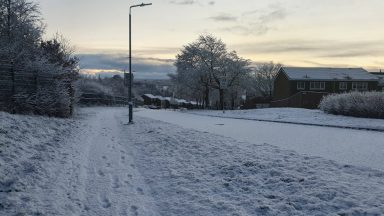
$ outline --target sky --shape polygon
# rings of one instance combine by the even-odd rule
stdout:
[[[369,71],[378,71],[384,67],[384,37],[383,18],[384,0],[222,0],[147,0],[154,5],[132,9],[132,64],[137,78],[150,79],[158,79],[167,78],[167,74],[174,73],[176,69],[173,65],[176,56],[184,46],[196,40],[201,34],[211,34],[223,40],[229,50],[235,50],[241,57],[249,59],[256,63],[273,61],[288,66],[333,67],[362,67]],[[118,72],[128,68],[129,6],[142,2],[137,0],[38,0],[46,27],[46,38],[52,37],[56,32],[64,35],[76,49],[76,55],[80,57],[80,65],[83,73]]]

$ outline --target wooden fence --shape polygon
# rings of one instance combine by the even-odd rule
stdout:
[[[128,100],[127,96],[119,96],[103,95],[97,94],[93,92],[83,92],[80,97],[78,103],[82,105],[106,105],[110,106],[117,105],[128,105]]]
[[[295,94],[290,97],[281,100],[271,101],[271,106],[274,107],[292,107],[301,108],[316,109],[318,106],[323,96],[327,95],[329,93],[321,92],[303,91]]]

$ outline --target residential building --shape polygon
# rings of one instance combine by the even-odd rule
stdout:
[[[282,67],[279,71],[274,82],[274,96],[271,105],[276,107],[293,107],[316,108],[324,95],[332,93],[339,93],[351,91],[373,91],[378,89],[379,78],[372,74],[361,68],[334,68],[302,67]]]

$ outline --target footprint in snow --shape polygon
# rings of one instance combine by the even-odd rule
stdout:
[[[137,191],[140,195],[144,195],[144,192],[142,188],[138,187],[137,190]]]
[[[110,208],[111,207],[111,203],[108,198],[104,197],[101,197],[100,202],[101,200],[101,206],[104,208]]]
[[[104,172],[102,170],[98,170],[98,175],[101,176],[105,176]]]
[[[125,156],[121,156],[120,164],[121,162],[121,164],[125,164],[125,158],[126,160]]]
[[[112,183],[112,188],[116,189],[119,188],[120,188],[119,178],[117,176],[113,176]]]
[[[134,205],[131,206],[131,211],[132,215],[136,216],[140,215],[138,213],[138,207]]]

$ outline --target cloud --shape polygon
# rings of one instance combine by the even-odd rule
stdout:
[[[197,1],[193,0],[174,0],[169,2],[172,4],[185,5],[192,5],[197,3]]]
[[[269,54],[273,53],[277,54],[282,53],[297,53],[309,56],[327,58],[346,58],[359,57],[384,55],[384,45],[379,41],[349,41],[323,40],[282,40],[280,41],[275,41],[265,42],[250,44],[246,44],[238,45],[237,47],[246,53],[264,53]]]
[[[206,5],[200,2],[202,1],[194,0],[174,0],[170,1],[171,4],[180,5],[197,5],[195,4],[202,5]],[[207,4],[211,6],[215,5],[215,1],[209,1]]]
[[[281,7],[280,5],[276,6],[272,4],[269,8],[262,10],[258,10],[248,11],[243,13],[240,20],[237,25],[222,28],[219,30],[235,33],[242,35],[261,35],[265,34],[273,28],[273,24],[278,21],[285,19],[288,14],[285,8]]]
[[[128,56],[124,54],[80,54],[76,56],[78,56],[80,60],[80,66],[82,71],[88,73],[112,72],[116,72],[121,71],[125,69],[128,70],[128,65],[129,63]],[[145,79],[149,78],[156,79],[166,79],[168,73],[173,73],[177,70],[173,65],[174,60],[170,59],[148,58],[132,58],[132,70],[136,72],[137,76],[136,77],[140,79]]]
[[[237,21],[238,18],[229,14],[222,13],[224,14],[220,14],[216,16],[209,17],[208,19],[219,22],[232,22]]]

